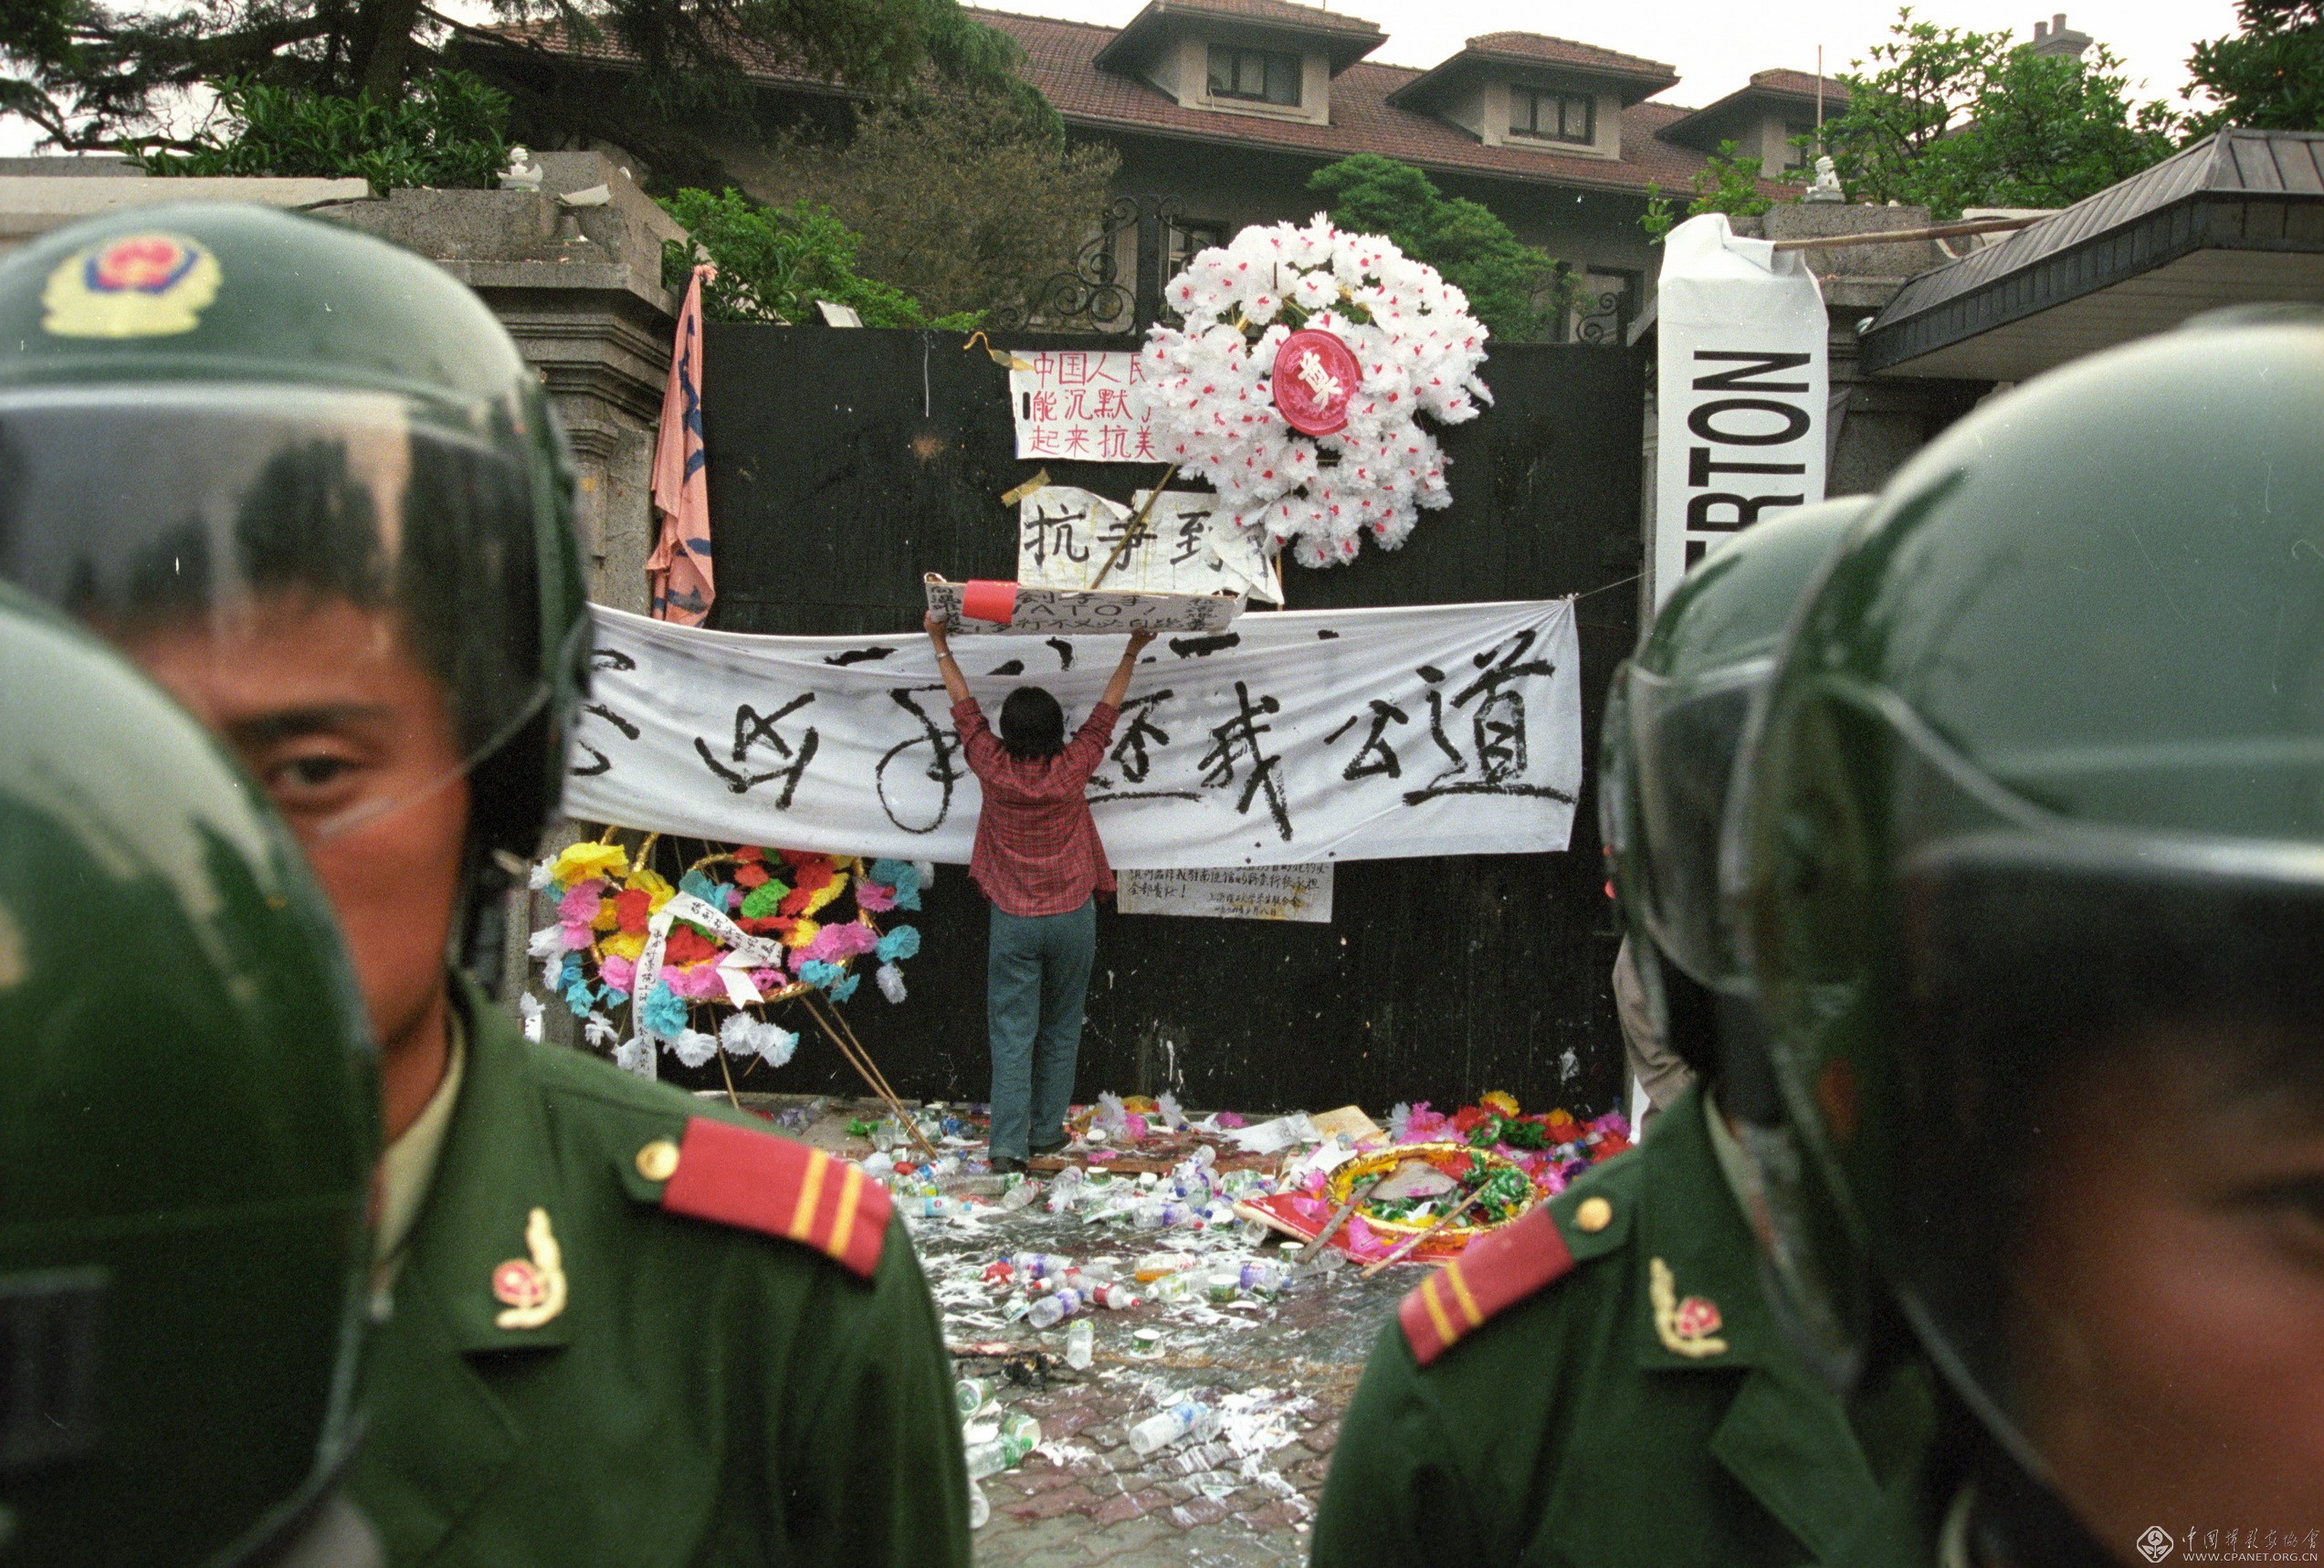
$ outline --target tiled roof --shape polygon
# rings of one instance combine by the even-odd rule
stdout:
[[[1380,38],[1386,37],[1377,24],[1339,12],[1283,0],[1152,0],[1146,9],[1155,12],[1184,13],[1254,21],[1314,31],[1324,31]]]
[[[1118,28],[973,7],[968,14],[1014,37],[1025,54],[1023,74],[1072,127],[1101,133],[1140,133],[1212,143],[1273,148],[1287,154],[1329,161],[1359,153],[1376,153],[1429,170],[1561,186],[1642,195],[1650,183],[1666,191],[1683,191],[1707,161],[1701,153],[1665,139],[1669,127],[1698,111],[1648,100],[1623,110],[1620,160],[1578,156],[1519,145],[1488,146],[1448,121],[1393,104],[1389,100],[1428,72],[1360,59],[1333,79],[1329,125],[1185,108],[1140,79],[1099,68],[1094,60]],[[615,66],[634,64],[634,57],[610,39],[568,39],[553,23],[497,28],[510,37]],[[773,86],[833,90],[790,62],[762,49],[742,47],[737,58],[752,79]],[[1307,12],[1282,0],[1193,0],[1203,5],[1262,5]],[[1567,45],[1616,60],[1635,61],[1636,58]],[[1524,37],[1546,44],[1538,35],[1485,35],[1486,38]]]
[[[1372,22],[1286,0],[1150,0],[1123,28],[1114,31],[1096,59],[1101,69],[1134,70],[1183,28],[1186,20],[1234,23],[1283,32],[1322,43],[1335,75],[1383,43],[1386,36]]]
[[[1569,66],[1607,74],[1637,76],[1675,83],[1677,78],[1673,66],[1571,40],[1527,32],[1499,32],[1470,37],[1466,42],[1467,53],[1505,59],[1519,59]]]
[[[1267,146],[1329,160],[1359,153],[1376,153],[1435,171],[1449,171],[1578,187],[1641,193],[1650,181],[1667,190],[1683,187],[1706,163],[1701,153],[1661,141],[1655,132],[1688,111],[1672,106],[1641,103],[1624,110],[1620,161],[1562,154],[1520,146],[1487,146],[1451,123],[1389,103],[1389,97],[1426,73],[1414,68],[1360,60],[1333,79],[1329,125],[1187,109],[1141,79],[1098,69],[1092,63],[1115,29],[1095,25],[973,8],[970,14],[1015,37],[1027,55],[1024,74],[1071,125],[1097,131],[1129,131],[1207,142]]]
[[[1814,74],[1785,68],[1776,68],[1751,73],[1750,87],[1765,91],[1813,100],[1817,96],[1819,79]],[[1826,76],[1821,79],[1823,95],[1826,102],[1847,103],[1850,95],[1847,84]]]

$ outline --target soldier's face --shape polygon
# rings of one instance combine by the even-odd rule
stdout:
[[[363,609],[346,600],[293,595],[261,598],[230,619],[168,621],[121,639],[125,651],[227,743],[262,786],[304,847],[319,883],[336,911],[379,1043],[391,1051],[422,1025],[443,995],[445,956],[458,890],[468,799],[456,724],[439,684],[407,651],[390,612]]]
[[[2131,1563],[2138,1536],[2157,1524],[2185,1543],[2187,1531],[2277,1531],[2279,1540],[2324,1529],[2324,1074],[2314,1066],[2324,1042],[2272,1024],[2162,1027],[2078,1075],[2041,1108],[2031,1224],[2014,1261],[2020,1414],[2067,1500],[2102,1544]]]

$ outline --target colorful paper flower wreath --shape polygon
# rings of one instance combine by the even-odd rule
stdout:
[[[1142,353],[1157,449],[1186,473],[1206,479],[1220,496],[1221,510],[1270,555],[1288,548],[1301,564],[1322,567],[1352,560],[1367,534],[1382,549],[1400,547],[1423,510],[1449,505],[1446,458],[1418,415],[1447,426],[1474,418],[1491,394],[1477,375],[1488,333],[1458,288],[1383,237],[1341,232],[1320,215],[1304,227],[1285,224],[1244,228],[1228,246],[1204,250],[1165,287],[1164,300],[1183,325],[1155,324]],[[1334,417],[1344,407],[1344,425],[1314,437],[1294,430],[1276,398],[1277,353],[1294,331],[1330,332],[1353,355],[1355,386],[1330,385]]]
[[[620,1065],[643,1071],[657,1046],[695,1068],[720,1050],[782,1067],[796,1050],[798,1036],[762,1016],[764,1006],[818,990],[834,1004],[851,1000],[861,982],[854,964],[868,956],[876,962],[875,984],[892,1005],[906,999],[900,964],[919,952],[921,934],[910,924],[881,930],[874,917],[919,908],[923,871],[910,861],[858,858],[747,846],[699,859],[674,886],[648,865],[653,838],[634,858],[618,842],[577,843],[535,868],[532,884],[556,901],[557,921],[532,932],[528,952],[540,963],[543,984],[584,1021],[588,1042],[612,1047]],[[698,1009],[726,1013],[714,1033],[693,1026]],[[630,1037],[624,1040],[614,1016],[629,1009]]]

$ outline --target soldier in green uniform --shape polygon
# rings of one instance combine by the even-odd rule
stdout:
[[[1860,498],[1784,513],[1750,529],[1682,583],[1613,686],[1600,778],[1602,820],[1641,982],[1657,1026],[1702,1077],[1668,1107],[1646,1142],[1467,1252],[1410,1293],[1371,1359],[1336,1447],[1313,1541],[1318,1568],[1365,1563],[1750,1564],[1888,1562],[1897,1543],[1888,1528],[1911,1488],[1932,1412],[1926,1375],[1911,1358],[1880,1357],[1855,1368],[1848,1397],[1835,1395],[1813,1357],[1785,1336],[1770,1310],[1757,1229],[1761,1161],[1782,1152],[1764,1134],[1779,1114],[1736,993],[1740,985],[1714,893],[1721,808],[1741,731],[1791,611],[1866,504]]]
[[[374,1061],[353,979],[298,852],[207,734],[114,654],[50,611],[0,591],[0,1561],[15,1567],[98,1563],[361,1568],[378,1563],[377,1543],[342,1492],[361,1425],[352,1409],[371,1244],[365,1215],[378,1136]]]
[[[1931,1477],[1927,1557],[1950,1564],[2308,1561],[2324,1546],[2324,314],[2217,317],[2069,365],[1980,409],[1901,470],[1806,607],[1764,708],[1757,763],[1730,817],[1729,881],[1787,1107],[1819,1183],[1768,1194],[1824,1263],[1797,1276],[1798,1311],[1867,1339],[1885,1300],[1909,1321],[1945,1381],[1967,1441]]]
[[[230,745],[285,816],[340,921],[380,1047],[386,1148],[372,1304],[378,1326],[360,1392],[369,1429],[352,1484],[396,1563],[966,1563],[966,1484],[936,1315],[884,1187],[756,1123],[574,1052],[528,1045],[456,966],[498,947],[496,900],[556,812],[567,725],[585,679],[586,624],[570,520],[572,477],[537,381],[491,313],[436,267],[387,244],[321,222],[253,208],[143,207],[60,231],[0,261],[0,574],[74,612],[112,639]]]

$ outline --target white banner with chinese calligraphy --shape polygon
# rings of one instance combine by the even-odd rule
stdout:
[[[1009,379],[1018,458],[1099,462],[1158,462],[1147,406],[1141,355],[1132,351],[1013,351],[1026,369],[1010,369]]]
[[[1165,490],[1146,508],[1151,492],[1137,490],[1127,506],[1078,487],[1049,485],[1020,499],[1017,581],[1024,584],[1065,589],[1088,587],[1102,569],[1107,588],[1179,594],[1241,594],[1270,603],[1280,603],[1274,574],[1251,540],[1225,525],[1211,492]],[[1141,509],[1147,509],[1143,524],[1130,532]]]
[[[1583,775],[1578,642],[1571,600],[1246,615],[1228,633],[1163,637],[1142,659],[1088,796],[1110,858],[1117,867],[1173,869],[1565,849]],[[596,606],[593,690],[575,731],[565,807],[575,817],[720,841],[966,863],[980,803],[927,642],[917,631],[890,637],[764,637],[691,629]],[[1120,652],[1112,639],[960,637],[953,648],[988,716],[1017,684],[1046,686],[1078,725],[1095,703]]]

